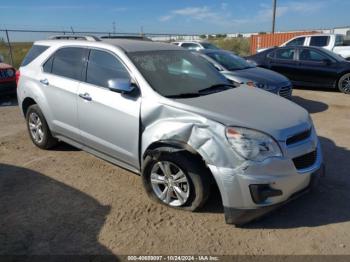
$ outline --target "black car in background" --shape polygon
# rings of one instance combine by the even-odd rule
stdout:
[[[259,88],[272,93],[279,95],[288,99],[291,99],[292,95],[292,84],[289,79],[282,75],[273,71],[258,67],[253,64],[249,63],[244,59],[229,51],[223,50],[203,49],[193,53],[201,56],[209,62],[229,80],[234,83],[239,84],[244,84],[253,88]]]
[[[305,86],[322,88],[323,87],[327,87],[338,88],[342,93],[350,94],[350,62],[338,55],[326,49],[317,47],[294,46],[290,47],[275,47],[254,55],[246,57],[247,61],[254,61],[258,66],[273,70],[284,75],[292,81],[295,86]]]

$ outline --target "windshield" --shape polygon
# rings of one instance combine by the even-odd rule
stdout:
[[[203,43],[202,41],[201,45],[206,49],[211,49],[218,50],[220,49],[216,46],[210,43]]]
[[[337,61],[340,62],[346,61],[346,59],[339,55],[333,52],[326,49],[322,49],[324,48],[320,49],[329,56],[330,56]]]
[[[217,62],[225,68],[230,71],[239,70],[255,67],[253,65],[248,63],[247,61],[240,57],[229,52],[224,52],[220,51],[222,52],[213,52],[205,54]]]
[[[230,83],[212,66],[205,61],[205,60],[194,55],[190,52],[182,50],[164,50],[162,51],[157,51],[137,52],[129,53],[129,56],[133,62],[154,90],[163,96],[172,97],[188,94],[199,94],[201,90],[220,85],[229,85]]]

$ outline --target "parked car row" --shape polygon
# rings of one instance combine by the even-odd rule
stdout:
[[[17,93],[19,106],[25,118],[31,140],[37,146],[43,149],[52,148],[59,141],[63,141],[141,175],[145,189],[151,198],[166,206],[193,211],[203,206],[210,195],[211,184],[216,184],[220,191],[226,222],[239,225],[249,222],[309,190],[324,172],[321,146],[311,119],[307,111],[293,102],[262,90],[267,89],[275,90],[276,86],[289,80],[267,70],[254,68],[238,57],[224,51],[193,53],[178,46],[162,43],[125,39],[103,39],[99,41],[90,38],[75,40],[67,39],[36,41],[21,65]],[[230,73],[230,82],[225,75]],[[236,86],[235,81],[244,84]],[[243,75],[236,75],[241,70]],[[246,88],[256,86],[261,88]]]

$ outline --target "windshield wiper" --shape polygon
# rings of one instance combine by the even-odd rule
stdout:
[[[183,94],[171,95],[165,97],[170,98],[190,98],[202,96],[201,95],[200,93],[181,93]]]
[[[230,84],[216,84],[207,88],[199,90],[199,94],[209,94],[223,91],[234,88],[237,86]]]

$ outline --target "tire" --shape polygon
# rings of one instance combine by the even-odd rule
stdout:
[[[52,135],[45,118],[43,114],[38,105],[34,104],[29,107],[26,114],[26,118],[27,128],[31,139],[34,144],[38,147],[42,149],[49,149],[55,146],[58,142]]]
[[[208,169],[195,157],[191,154],[184,151],[182,152],[161,152],[155,157],[148,156],[145,158],[142,176],[143,184],[146,191],[150,198],[160,203],[173,208],[191,211],[196,211],[205,204],[210,194],[210,174]],[[161,175],[163,173],[159,163],[162,163],[166,170],[166,162],[170,166],[173,182],[163,183],[156,184],[151,182],[155,180],[154,174],[156,173]],[[170,200],[168,203],[167,199],[168,194],[166,194],[162,201],[160,194],[164,193],[166,186],[172,187]],[[180,176],[180,170],[185,175],[176,180],[176,175]],[[182,183],[177,183],[177,181],[186,181]],[[182,193],[180,195],[178,189],[181,189]],[[181,199],[179,196],[185,196]]]
[[[345,74],[339,79],[337,84],[338,86],[339,91],[340,91],[346,94],[350,94],[350,73],[347,73]]]

